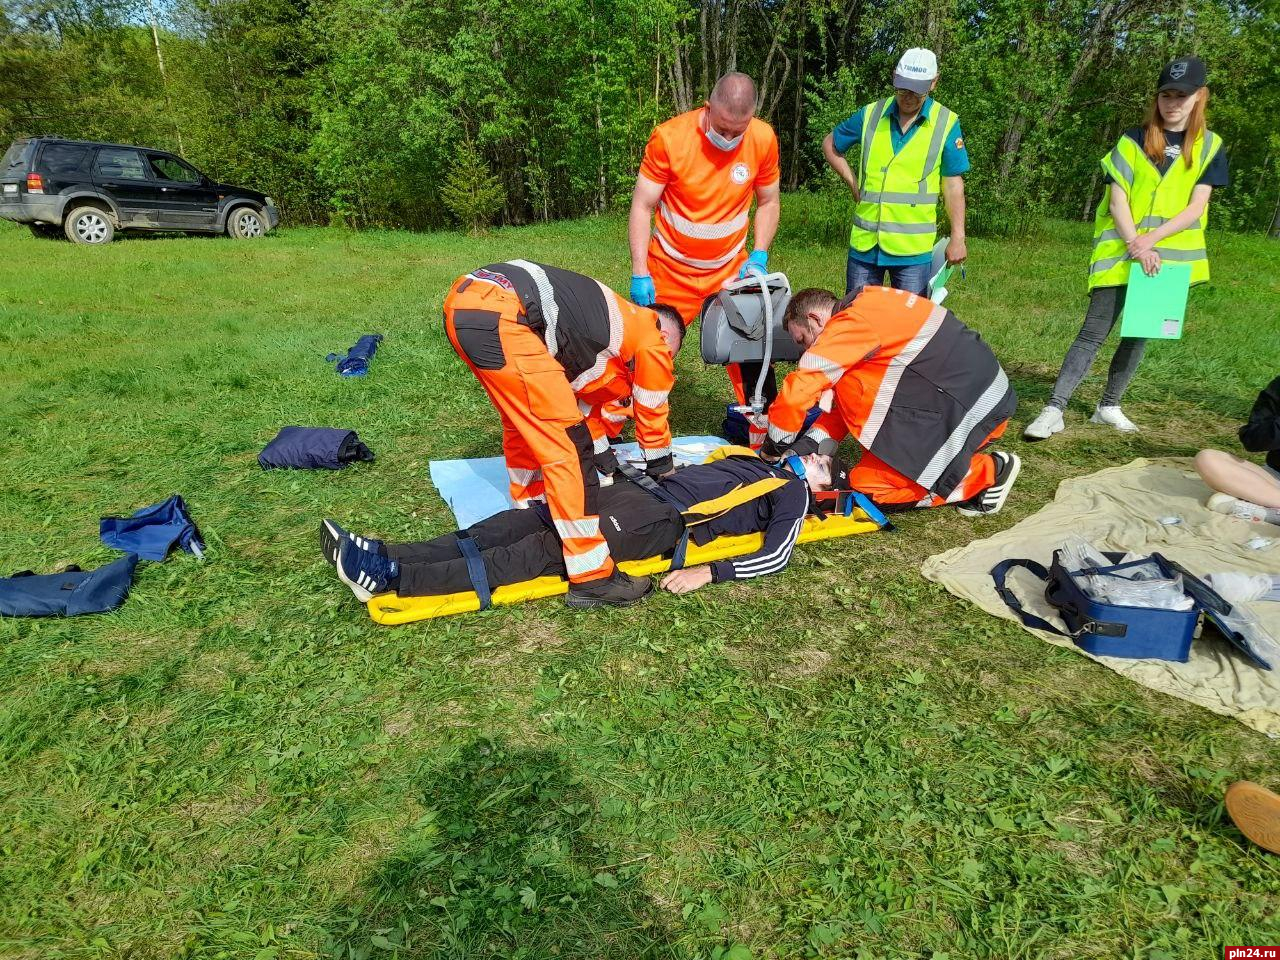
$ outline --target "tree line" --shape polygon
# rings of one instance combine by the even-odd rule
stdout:
[[[1213,200],[1215,227],[1280,231],[1280,0],[837,0],[489,0],[0,0],[0,139],[42,134],[142,143],[174,149],[216,177],[271,192],[290,222],[421,228],[525,223],[605,211],[626,203],[652,125],[701,103],[718,75],[736,68],[757,79],[760,114],[779,132],[784,188],[832,192],[833,209],[848,210],[820,153],[823,136],[861,104],[888,94],[893,65],[904,48],[919,44],[936,50],[941,71],[936,97],[959,113],[974,168],[968,177],[972,232],[1021,233],[1045,217],[1089,218],[1103,189],[1098,160],[1126,127],[1140,124],[1164,61],[1192,51],[1210,67],[1209,122],[1228,145],[1233,183]]]

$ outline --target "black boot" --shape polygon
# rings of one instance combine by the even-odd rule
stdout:
[[[634,577],[616,569],[610,577],[597,579],[581,583],[571,583],[566,601],[567,605],[574,608],[587,608],[601,605],[620,606],[629,606],[639,601],[652,591],[652,580],[648,577]]]

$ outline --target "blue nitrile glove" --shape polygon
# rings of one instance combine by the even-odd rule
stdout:
[[[739,275],[739,280],[747,277],[751,267],[758,266],[762,272],[768,273],[768,251],[757,249],[752,251],[742,268]]]
[[[651,277],[647,275],[639,276],[632,275],[631,279],[630,294],[631,300],[636,304],[642,306],[650,306],[656,302],[656,290]]]

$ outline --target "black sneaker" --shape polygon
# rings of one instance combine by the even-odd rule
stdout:
[[[325,518],[320,527],[320,542],[322,554],[327,562],[332,566],[337,566],[341,544],[348,540],[364,550],[385,556],[385,550],[382,541],[353,535],[331,520]]]
[[[628,606],[638,602],[651,592],[653,588],[652,580],[648,577],[634,577],[616,569],[610,577],[597,579],[581,583],[571,583],[566,601],[567,605],[574,608],[588,608],[602,605],[619,606]]]
[[[342,542],[336,567],[339,578],[350,587],[360,602],[366,602],[374,596],[390,591],[392,582],[399,576],[399,563],[362,548],[349,539]]]
[[[996,466],[995,480],[991,486],[959,507],[958,512],[966,516],[994,515],[1002,509],[1021,470],[1021,459],[1015,454],[997,451],[991,454]]]

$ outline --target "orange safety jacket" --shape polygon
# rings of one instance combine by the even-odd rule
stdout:
[[[834,410],[864,449],[931,493],[945,499],[969,472],[972,456],[1016,409],[1017,397],[996,357],[978,334],[964,325],[949,311],[916,294],[882,287],[865,287],[855,299],[842,302],[786,380],[769,411],[767,452],[777,452],[794,442],[808,412],[826,391],[834,390]],[[809,433],[815,441],[825,437],[821,419]]]
[[[474,281],[494,284],[515,293],[524,309],[519,320],[541,336],[550,354],[562,365],[583,413],[631,396],[637,439],[649,470],[663,472],[670,467],[672,437],[669,425],[669,395],[675,379],[672,355],[659,331],[657,314],[632,303],[591,277],[522,259],[488,265],[467,275]]]

